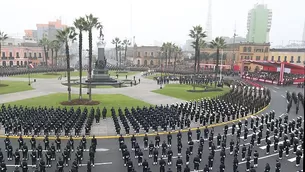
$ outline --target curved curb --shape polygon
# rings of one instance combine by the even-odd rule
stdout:
[[[238,121],[241,120],[247,119],[247,118],[258,115],[258,114],[267,109],[270,105],[270,102],[269,104],[259,111],[253,114],[245,116],[244,117],[233,120],[220,123],[203,126],[199,127],[199,129],[210,128],[221,126],[233,123]],[[97,136],[94,138],[99,139],[117,139],[121,136],[115,135],[111,136]],[[159,135],[163,135],[168,134],[169,131],[163,132],[165,131],[161,132],[158,132]],[[69,140],[69,137],[60,136],[60,139],[63,140]],[[156,136],[157,134],[157,132],[153,133],[151,133],[147,134],[147,136]],[[145,134],[135,134],[136,137],[144,137],[145,135]],[[49,136],[49,140],[56,140],[56,137],[54,136]],[[11,136],[8,138],[13,139],[17,139],[20,137],[18,136]],[[23,136],[23,139],[30,139],[33,137],[31,136]],[[45,138],[41,136],[38,137],[34,137],[38,140],[42,140]],[[72,139],[76,140],[80,140],[83,138],[81,137],[75,137]],[[190,129],[183,129],[179,131],[182,132],[186,132]],[[176,131],[170,131],[173,134],[178,133],[179,130],[174,130]],[[193,131],[197,130],[197,127],[193,127],[195,128],[190,128],[192,132]],[[127,136],[122,136],[125,138],[129,138],[133,135],[125,135]],[[5,138],[8,136],[4,135],[0,135],[0,138]],[[91,137],[87,137],[85,138],[90,139],[93,137],[89,136]]]

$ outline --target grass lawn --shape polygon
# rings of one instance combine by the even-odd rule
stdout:
[[[30,77],[36,79],[43,78],[48,79],[57,78],[62,75],[63,77],[65,76],[65,72],[60,72],[54,73],[51,72],[47,73],[40,73],[30,74]],[[126,76],[126,73],[129,76],[133,76],[140,72],[134,71],[130,71],[132,72],[124,73],[119,73],[119,76]],[[79,71],[74,71],[70,73],[72,78],[73,77],[79,76]],[[25,75],[17,75],[11,77],[20,78],[28,78],[28,74],[23,74]],[[116,76],[116,71],[109,71],[109,74],[112,76]],[[87,71],[84,70],[82,73],[83,77],[86,77],[87,75]]]
[[[224,86],[224,88],[220,88],[223,90],[221,91],[202,92],[189,92],[186,90],[193,90],[193,86],[191,85],[169,84],[162,88],[164,89],[160,89],[152,91],[153,92],[169,96],[185,100],[189,101],[190,100],[195,100],[200,99],[204,97],[209,97],[211,98],[225,93],[229,92],[229,88]],[[194,89],[199,90],[203,90],[203,88],[197,87]],[[211,89],[213,88],[215,87],[211,87]]]
[[[18,92],[30,90],[34,89],[32,87],[28,85],[28,82],[16,81],[1,81],[0,79],[0,95],[3,94],[13,93]]]
[[[111,116],[110,111],[113,106],[116,110],[117,110],[120,106],[122,110],[126,107],[130,108],[140,106],[138,107],[149,106],[151,105],[147,103],[127,96],[119,94],[94,94],[96,95],[92,95],[92,99],[98,101],[100,101],[100,105],[88,106],[85,107],[89,108],[94,107],[100,107],[101,111],[105,106],[107,110],[107,116]],[[58,93],[49,95],[45,96],[42,96],[34,98],[28,99],[12,102],[7,103],[7,104],[14,105],[19,105],[31,107],[33,106],[36,107],[40,106],[44,107],[45,106],[49,107],[53,106],[54,107],[59,107],[57,106],[63,107],[60,103],[60,102],[67,101],[68,95],[67,93]],[[78,98],[78,94],[72,94],[72,99],[74,99]],[[84,108],[85,106],[78,106],[74,106],[74,108],[79,107]],[[83,98],[88,98],[88,96],[83,94]],[[70,106],[65,106],[68,107],[72,107]]]

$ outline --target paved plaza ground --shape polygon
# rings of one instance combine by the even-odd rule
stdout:
[[[146,79],[139,74],[135,77],[141,79],[141,84],[132,87],[118,88],[111,88],[93,89],[92,94],[120,94],[140,100],[153,105],[166,104],[170,104],[178,102],[184,102],[185,100],[175,98],[151,92],[153,90],[160,89],[156,82],[150,79]],[[117,139],[100,139],[97,146],[96,161],[97,165],[93,168],[92,172],[109,171],[123,172],[128,170],[123,165],[121,154],[118,150],[118,143]],[[33,90],[26,91],[15,93],[0,95],[0,104],[5,103],[58,93],[67,93],[67,87],[60,84],[63,80],[55,79],[37,79],[37,82],[32,83]],[[271,110],[276,110],[276,118],[282,115],[286,111],[287,103],[285,97],[287,90],[291,92],[302,92],[303,90],[294,86],[280,87],[272,85],[264,84],[264,86],[268,87],[271,91],[272,96],[271,103],[265,111],[258,114],[260,115]],[[278,153],[273,153],[273,148],[270,155],[265,154],[266,145],[264,141],[263,144],[259,146],[255,146],[255,150],[259,151],[259,167],[257,168],[257,172],[262,172],[266,162],[270,164],[272,170],[274,170],[275,163],[278,158]],[[107,118],[106,120],[102,120],[100,124],[93,124],[93,134],[106,136],[109,135],[115,135],[112,118]],[[300,167],[295,167],[295,154],[291,153],[289,157],[285,157],[281,160],[282,166],[282,171],[287,172],[296,172],[303,168],[303,162]],[[298,115],[295,114],[295,108],[293,104],[290,114],[289,112],[289,120],[296,119],[297,116],[301,116],[305,113],[303,107],[300,107],[300,111]],[[226,166],[226,172],[232,172],[232,163],[233,159],[227,151]],[[216,150],[215,160],[213,172],[217,172],[219,169],[219,150]],[[147,152],[145,152],[144,157],[148,159],[149,165],[153,172],[159,171],[159,165],[155,166],[152,165],[152,160],[148,158]],[[173,151],[174,153],[173,162],[174,164],[177,158],[176,137],[174,134],[173,139]],[[12,78],[1,78],[1,80],[10,81],[27,81],[27,78],[20,78],[14,77]],[[200,164],[200,170],[207,164],[207,156],[203,155],[203,160]],[[245,171],[245,162],[240,162],[239,167],[239,171]],[[13,162],[6,161],[9,171],[13,170]],[[223,129],[222,127],[215,127],[215,133],[222,133]],[[182,152],[182,158],[185,163],[185,151],[188,146],[184,146]],[[79,88],[72,87],[72,94],[78,94]],[[83,164],[85,164],[88,158],[88,153],[85,151]],[[143,140],[140,136],[137,140],[143,149]],[[125,141],[130,150],[130,139],[126,137]],[[131,155],[135,166],[137,166],[133,151]],[[193,169],[193,156],[191,156],[190,168]],[[14,148],[17,146],[17,141],[13,139],[12,143]],[[54,171],[55,162],[53,162],[53,166],[51,169],[47,169],[48,172]],[[84,172],[86,171],[86,167],[80,167],[79,171]],[[143,167],[136,167],[137,172],[141,172]],[[161,141],[166,140],[166,136],[161,135]],[[197,152],[198,143],[195,143],[194,150]],[[171,165],[171,169],[175,171],[175,164]],[[148,140],[154,140],[154,136],[150,136]],[[83,88],[83,93],[87,93],[87,89]],[[183,134],[183,138],[187,137],[185,132]],[[185,139],[183,139],[183,144],[187,144]],[[0,136],[4,132],[0,129]],[[67,171],[71,168],[69,167],[64,169]],[[228,136],[228,140],[230,140],[232,136]],[[191,125],[195,127],[196,123]],[[207,146],[204,150],[208,150]],[[3,144],[0,147],[3,149]],[[165,168],[168,169],[169,165]],[[3,143],[3,139],[0,140]]]

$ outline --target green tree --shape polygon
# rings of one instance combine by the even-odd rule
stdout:
[[[216,59],[215,74],[215,79],[217,79],[217,76],[219,72],[219,58],[220,52],[219,52],[220,50],[225,48],[226,47],[226,43],[224,39],[221,37],[216,37],[215,39],[211,41],[210,46],[210,48],[215,49],[216,47]],[[215,82],[215,86],[216,88],[216,84]]]
[[[82,99],[82,51],[83,47],[82,42],[83,44],[83,38],[82,33],[85,27],[85,19],[82,17],[79,18],[74,21],[74,25],[79,31],[78,35],[79,39],[78,38],[79,46],[79,99]]]
[[[199,25],[197,26],[193,26],[193,27],[192,31],[191,29],[189,35],[193,40],[194,38],[193,44],[192,42],[192,46],[195,50],[194,69],[194,74],[200,69],[196,69],[199,67],[199,62],[200,46],[200,41],[204,39],[207,35],[206,34],[203,30],[203,28]]]
[[[91,13],[90,15],[86,15],[85,17],[84,30],[88,32],[89,42],[89,54],[88,52],[89,58],[89,64],[88,68],[89,76],[88,81],[89,79],[89,98],[90,102],[92,98],[91,91],[91,87],[92,69],[92,29],[98,29],[103,27],[96,16],[95,18]]]
[[[119,47],[121,43],[121,40],[117,37],[115,37],[112,41],[111,43],[115,45],[115,50],[116,56],[117,66],[118,68],[119,58],[118,60]]]
[[[176,46],[178,45],[173,44],[173,52],[175,53],[174,60],[174,74],[176,74],[176,69],[177,57],[181,55],[182,51],[181,47]]]
[[[2,51],[2,42],[6,40],[7,38],[8,40],[8,35],[3,32],[0,31],[0,56],[2,56],[1,49]]]
[[[55,66],[58,66],[58,52],[62,46],[61,41],[57,40],[54,40],[52,43],[53,48],[55,53]],[[55,69],[57,69],[56,67]]]
[[[123,40],[123,43],[122,44],[124,48],[124,62],[126,65],[127,59],[127,50],[129,45],[130,47],[131,43],[128,39]]]
[[[50,45],[50,42],[46,36],[45,38],[45,34],[41,40],[39,40],[39,46],[42,46],[43,47],[45,56],[44,61],[45,64],[43,65],[48,66],[48,62],[47,61],[48,57],[48,53]]]
[[[71,99],[71,89],[70,72],[70,60],[69,47],[69,43],[71,42],[73,43],[76,39],[77,34],[74,27],[68,27],[63,30],[58,30],[57,33],[56,37],[59,41],[63,43],[65,47],[66,60],[67,64],[67,70],[68,88],[68,100],[70,103]]]

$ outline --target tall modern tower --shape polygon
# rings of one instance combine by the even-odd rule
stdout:
[[[272,16],[272,12],[271,10],[267,8],[267,5],[261,4],[256,4],[253,9],[251,9],[248,13],[247,29],[248,31],[247,36],[247,40],[248,42],[259,43],[268,43],[269,41],[269,33],[271,28]]]
[[[207,41],[212,41],[213,37],[212,39],[212,0],[209,0],[208,3],[209,3],[208,6],[208,13],[207,17],[206,28],[205,30],[207,35],[206,40]]]

